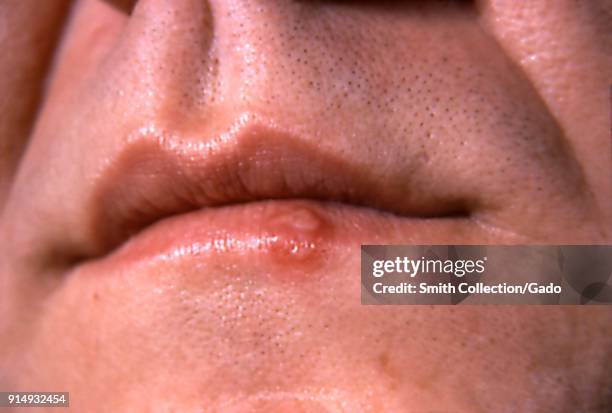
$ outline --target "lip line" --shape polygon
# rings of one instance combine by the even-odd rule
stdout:
[[[372,209],[406,218],[424,218],[469,217],[468,210],[462,201],[450,201],[443,207],[423,207],[401,188],[404,177],[396,177],[392,191],[359,163],[324,151],[319,145],[308,142],[266,123],[252,122],[247,119],[233,126],[229,131],[203,142],[185,140],[166,135],[152,128],[144,128],[130,138],[118,155],[103,172],[96,182],[90,204],[91,216],[90,231],[98,242],[93,252],[84,260],[106,255],[118,247],[130,237],[165,218],[205,208],[218,207],[268,200],[305,199],[322,202],[335,202]]]
[[[255,209],[263,205],[268,206],[273,206],[273,204],[281,204],[285,205],[290,204],[297,209],[307,207],[311,209],[326,209],[335,208],[350,209],[350,212],[359,213],[371,213],[383,218],[395,218],[400,219],[404,218],[381,210],[355,205],[322,200],[301,198],[289,198],[285,199],[269,199],[259,200],[242,203],[229,204],[218,207],[205,208],[198,210],[194,210],[162,218],[144,228],[127,241],[118,246],[118,248],[110,252],[107,256],[111,256],[116,252],[120,252],[124,247],[128,247],[129,241],[138,241],[139,236],[146,236],[147,231],[155,231],[156,227],[165,226],[186,218],[193,214],[212,213],[212,214],[228,212],[235,208]],[[260,233],[246,231],[242,234],[248,234],[249,237],[259,237],[263,235],[263,238],[275,237],[264,230]],[[213,241],[213,237],[202,238],[202,241],[207,242]],[[167,247],[161,250],[162,255],[166,254]]]
[[[279,199],[275,200],[262,200],[191,211],[166,217],[148,226],[104,255],[76,262],[68,272],[73,273],[89,268],[85,272],[103,273],[140,264],[149,265],[156,262],[171,261],[175,258],[237,253],[240,257],[249,252],[273,252],[265,255],[282,264],[283,272],[294,271],[308,273],[321,266],[321,262],[328,258],[330,250],[341,251],[366,238],[355,238],[356,234],[367,235],[369,244],[374,239],[382,242],[389,237],[393,238],[409,229],[408,233],[412,236],[420,232],[415,230],[427,224],[423,218],[398,216],[378,209],[331,201],[307,199]],[[268,208],[274,217],[276,212],[292,215],[294,211],[310,210],[315,214],[321,222],[314,231],[293,226],[287,233],[267,220],[261,221],[261,209]],[[465,220],[458,217],[431,218],[437,225],[447,225],[440,222],[448,218],[448,225],[466,225]],[[231,216],[230,225],[219,225],[219,214]],[[302,250],[296,254],[291,247],[296,245]]]

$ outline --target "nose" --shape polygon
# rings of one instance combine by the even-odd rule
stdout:
[[[209,124],[226,117],[235,118],[239,112],[255,113],[267,117],[281,118],[289,116],[299,108],[323,112],[343,101],[352,81],[348,78],[355,75],[356,62],[346,58],[346,50],[355,48],[353,41],[339,48],[337,39],[333,42],[331,27],[317,7],[287,0],[140,0],[135,6],[114,50],[104,65],[111,71],[122,74],[117,76],[123,84],[123,93],[140,103],[148,116],[158,119],[181,117],[188,121]],[[321,107],[321,91],[325,91],[327,108]],[[326,73],[334,73],[333,81],[326,82]]]

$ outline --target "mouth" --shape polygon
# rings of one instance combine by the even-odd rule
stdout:
[[[149,128],[143,128],[134,135],[119,156],[101,174],[90,202],[91,218],[90,232],[96,236],[96,249],[86,261],[140,261],[144,259],[211,255],[257,255],[272,263],[298,267],[303,271],[327,258],[327,254],[339,246],[346,248],[368,242],[382,242],[389,239],[410,239],[413,235],[436,231],[437,226],[468,222],[475,201],[471,198],[441,194],[427,188],[427,182],[422,179],[423,164],[416,158],[399,172],[386,170],[382,157],[380,170],[374,170],[347,155],[326,148],[324,141],[314,142],[248,116],[244,116],[226,132],[206,140],[187,140]]]

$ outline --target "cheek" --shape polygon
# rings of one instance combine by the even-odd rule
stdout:
[[[505,0],[501,1],[484,1],[483,23],[509,56],[519,65],[536,89],[563,132],[563,137],[581,166],[585,179],[602,211],[596,213],[605,216],[606,222],[612,222],[612,213],[608,203],[612,196],[610,179],[610,94],[612,55],[609,39],[611,32],[610,18],[612,10],[610,1],[596,0],[585,2],[565,0],[556,1],[553,8],[548,1],[532,1],[527,5]]]
[[[54,50],[57,46],[68,11],[69,2],[64,0],[44,4],[34,1],[4,2],[0,3],[0,47],[3,51],[0,61],[0,152],[0,209],[4,205],[22,154],[29,140],[28,138],[39,107],[45,86],[46,75],[51,65]]]

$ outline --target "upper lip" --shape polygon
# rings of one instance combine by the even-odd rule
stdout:
[[[94,195],[91,199],[92,233],[96,234],[99,253],[104,254],[144,228],[164,218],[198,209],[269,199],[286,199],[293,198],[340,202],[373,208],[403,216],[431,217],[467,215],[468,201],[464,199],[439,199],[412,187],[412,176],[378,171],[349,156],[324,148],[322,143],[296,136],[264,122],[248,120],[239,123],[229,131],[205,140],[197,141],[159,135],[152,129],[142,131],[127,143],[118,156],[103,172],[94,187]]]

